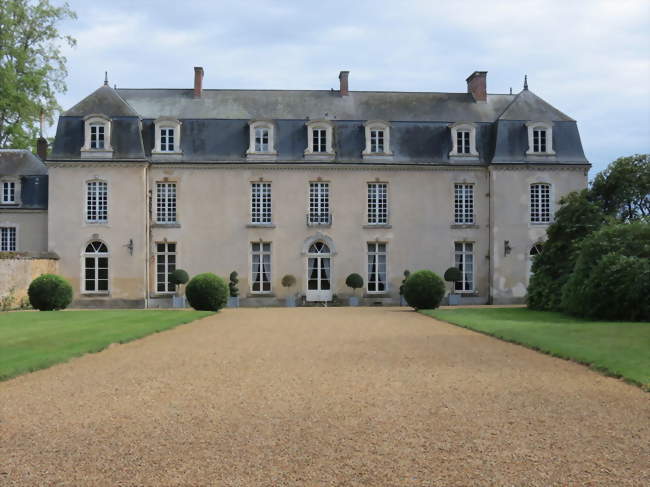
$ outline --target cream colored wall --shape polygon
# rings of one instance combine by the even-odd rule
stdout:
[[[56,164],[49,164],[49,250],[57,253],[60,258],[60,274],[71,281],[76,298],[96,299],[105,297],[93,294],[85,295],[81,292],[82,255],[87,243],[93,240],[102,240],[109,248],[109,276],[110,300],[145,300],[145,273],[147,239],[146,224],[146,167],[135,163],[119,165],[96,161],[86,165],[73,165],[62,167]],[[86,223],[85,218],[86,180],[101,179],[108,182],[108,224]],[[127,244],[133,238],[133,256],[129,251]]]
[[[493,302],[498,303],[524,302],[528,281],[529,250],[534,244],[545,240],[548,224],[531,224],[529,214],[529,185],[535,183],[551,183],[551,212],[557,211],[561,197],[572,191],[583,189],[587,187],[587,171],[586,167],[510,166],[504,167],[492,166],[490,170],[493,220],[492,234],[493,240],[493,254],[491,258],[493,269],[492,281],[493,285]],[[512,250],[509,255],[504,255],[504,244],[507,239]]]
[[[306,257],[301,252],[304,240],[320,232],[332,239],[337,253],[332,260],[333,293],[344,296],[350,293],[344,282],[349,273],[358,272],[367,280],[366,243],[377,240],[388,243],[389,294],[396,299],[404,270],[430,269],[441,275],[453,264],[454,241],[466,240],[475,242],[476,287],[481,299],[486,300],[488,291],[488,227],[487,168],[456,169],[425,168],[414,170],[335,168],[330,167],[282,169],[262,166],[254,168],[166,168],[153,166],[150,173],[150,186],[166,177],[171,181],[177,181],[179,228],[152,228],[151,251],[157,241],[167,240],[178,244],[178,267],[183,268],[191,275],[209,271],[225,277],[235,269],[240,275],[240,287],[242,298],[250,294],[250,241],[272,242],[272,293],[280,299],[289,293],[279,283],[284,274],[294,274],[298,282],[290,292],[304,294],[306,287]],[[319,179],[330,182],[330,200],[333,222],[331,228],[307,227],[306,222],[309,182]],[[272,182],[273,228],[247,228],[250,218],[250,183],[261,179]],[[367,182],[388,182],[390,228],[364,229],[367,203]],[[475,182],[476,228],[452,229],[454,182]],[[153,267],[151,273],[152,291],[154,287]]]
[[[16,252],[45,252],[47,248],[48,235],[47,214],[47,210],[20,210],[0,209],[0,226],[13,226],[17,228]]]
[[[27,297],[27,290],[32,280],[41,275],[47,273],[58,273],[58,260],[52,259],[23,257],[19,256],[12,258],[0,258],[0,298],[6,299],[10,297],[11,301],[8,308],[18,308],[23,300]]]

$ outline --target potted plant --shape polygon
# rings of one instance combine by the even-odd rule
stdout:
[[[283,276],[281,282],[282,286],[288,289],[296,284],[296,279],[293,275],[290,274]],[[285,298],[285,302],[287,307],[295,307],[296,305],[295,298],[295,294],[290,294]]]
[[[176,294],[172,298],[172,308],[183,308],[187,307],[185,295],[181,291],[181,286],[185,284],[189,281],[189,275],[185,270],[181,269],[176,269],[170,274],[169,279],[170,283],[176,287]]]
[[[408,304],[404,296],[404,286],[407,280],[410,275],[410,271],[408,269],[403,272],[404,278],[399,288],[400,300],[400,306],[407,306]]]
[[[239,307],[239,290],[237,286],[239,281],[238,278],[238,272],[234,271],[230,273],[229,280],[229,295],[227,305],[230,308],[234,308]]]
[[[363,279],[360,275],[356,273],[352,273],[347,277],[345,282],[347,286],[353,290],[353,295],[349,297],[349,306],[359,306],[359,299],[356,295],[356,289],[359,289],[363,287],[364,283]]]
[[[450,267],[445,271],[444,276],[444,280],[448,282],[452,283],[448,297],[449,304],[451,306],[460,304],[460,295],[454,293],[455,287],[455,282],[462,280],[462,275],[459,269],[455,267]]]

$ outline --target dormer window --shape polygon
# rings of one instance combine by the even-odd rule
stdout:
[[[179,120],[169,117],[160,117],[154,121],[155,131],[155,146],[151,154],[160,155],[181,155],[180,145],[181,130],[181,124]]]
[[[81,149],[81,153],[82,157],[93,158],[108,158],[112,157],[113,151],[111,144],[111,120],[103,114],[92,114],[84,118],[85,128],[84,145]]]
[[[320,121],[311,121],[307,123],[308,137],[308,145],[304,153],[306,159],[319,160],[333,160],[335,154],[333,148],[333,125],[331,121],[322,120]]]
[[[375,159],[391,157],[392,153],[390,150],[390,126],[387,122],[381,121],[369,121],[364,124],[365,130],[365,148],[362,153],[363,159]]]
[[[269,120],[254,120],[249,122],[249,148],[246,154],[247,159],[251,160],[270,161],[276,160],[277,156],[277,152],[275,149],[275,125],[273,121]]]
[[[461,122],[450,125],[451,135],[452,149],[449,154],[449,158],[478,158],[479,154],[476,148],[476,128],[474,124]]]
[[[554,155],[555,153],[552,146],[552,124],[548,122],[530,122],[526,124],[528,128],[528,149],[526,153],[528,155]]]
[[[1,182],[0,183],[0,204],[17,204],[17,182],[13,180],[6,180]]]

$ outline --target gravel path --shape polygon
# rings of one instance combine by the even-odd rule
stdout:
[[[650,485],[650,394],[577,365],[397,308],[228,309],[212,317],[0,384],[0,485],[113,486],[388,486],[451,486]]]

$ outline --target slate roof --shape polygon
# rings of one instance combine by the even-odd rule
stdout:
[[[528,144],[525,121],[553,122],[553,146],[557,155],[545,158],[543,162],[586,163],[575,121],[527,89],[516,95],[488,94],[486,102],[476,102],[469,93],[391,92],[351,91],[348,96],[341,96],[338,91],[262,90],[203,90],[201,97],[196,98],[190,89],[113,89],[106,84],[66,112],[60,117],[51,160],[78,160],[83,142],[83,117],[97,112],[113,118],[112,142],[115,160],[150,160],[154,141],[154,120],[160,117],[172,117],[181,120],[182,163],[210,163],[245,162],[248,145],[248,121],[256,119],[271,119],[275,121],[278,156],[277,162],[306,163],[303,152],[308,143],[305,122],[311,119],[328,119],[334,123],[335,163],[366,164],[361,155],[365,145],[364,122],[371,120],[384,120],[391,123],[391,146],[394,156],[390,164],[450,164],[451,141],[449,124],[455,122],[473,122],[477,129],[477,146],[480,155],[479,164],[532,162],[525,155]]]
[[[46,209],[48,201],[48,183],[47,168],[40,159],[28,150],[6,149],[0,149],[0,179],[4,176],[16,177],[20,179],[21,188],[20,193],[20,205],[10,208],[25,209]]]

